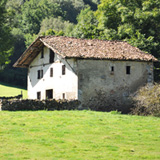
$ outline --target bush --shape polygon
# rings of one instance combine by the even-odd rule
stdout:
[[[152,86],[148,86],[148,85],[139,89],[136,94],[136,95],[132,97],[133,101],[135,107],[132,109],[131,114],[147,116],[147,115],[151,115],[160,117],[160,84],[156,84]]]
[[[78,107],[80,104],[81,103],[77,100],[68,101],[66,100],[54,100],[56,99],[50,100],[42,100],[44,101],[36,100],[30,100],[26,99],[28,100],[6,100],[2,101],[2,110],[15,111],[26,111],[30,110],[34,111],[39,110],[73,110],[78,109]]]

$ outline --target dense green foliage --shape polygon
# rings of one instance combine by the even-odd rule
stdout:
[[[0,70],[2,66],[3,69],[3,66],[9,62],[9,56],[11,55],[12,49],[12,45],[11,43],[12,37],[10,33],[11,29],[8,24],[7,22],[8,20],[7,21],[7,16],[8,16],[5,8],[6,2],[6,0],[0,0]]]
[[[23,52],[37,36],[44,35],[56,35],[71,36],[81,38],[112,40],[123,40],[143,50],[152,54],[159,59],[160,55],[160,1],[158,0],[109,0],[61,0],[6,0],[8,1],[0,0],[0,44],[1,42],[0,51],[0,64],[5,64],[9,62],[8,56],[9,57],[13,48],[13,55],[10,59],[11,63],[6,67],[9,71],[12,65]],[[25,79],[20,69],[12,69],[12,73],[13,77],[22,77]],[[20,83],[21,79],[18,81],[11,78],[13,83]],[[155,73],[156,77],[159,81],[159,74]],[[4,78],[4,71],[0,76]]]
[[[80,159],[89,160],[130,160],[160,160],[160,139],[159,135],[160,131],[160,127],[158,127],[160,123],[160,119],[155,117],[130,116],[117,114],[117,112],[105,113],[107,112],[79,111],[50,111],[14,112],[0,111],[0,159],[3,160],[10,160],[8,159],[17,160],[31,159],[44,160],[82,160]]]
[[[99,30],[97,29],[98,23],[98,22],[94,15],[94,11],[93,11],[89,8],[85,8],[87,9],[82,10],[80,14],[79,14],[77,18],[78,22],[78,23],[75,27],[73,31],[73,35],[74,37],[83,38],[87,38],[91,39],[95,38],[99,38]]]

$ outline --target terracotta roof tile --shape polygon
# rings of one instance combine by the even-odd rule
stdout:
[[[153,56],[150,54],[146,53],[142,51],[137,48],[130,45],[126,42],[120,41],[112,41],[96,40],[80,39],[65,37],[50,36],[46,37],[42,37],[41,40],[41,41],[46,43],[53,48],[55,48],[62,56],[67,57],[87,58],[109,59],[124,60],[132,60],[151,61],[157,61],[157,59]]]
[[[16,67],[27,67],[39,52],[38,48],[40,48],[44,45],[50,48],[58,54],[62,56],[64,58],[82,58],[89,59],[87,58],[94,59],[103,59],[118,60],[122,60],[143,61],[158,61],[155,57],[150,54],[144,52],[137,48],[132,46],[126,42],[122,41],[112,41],[98,40],[80,39],[67,37],[57,36],[46,36],[44,37],[38,37],[29,47],[23,54],[20,58],[14,65]]]

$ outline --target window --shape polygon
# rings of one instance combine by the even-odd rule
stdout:
[[[46,90],[46,99],[53,99],[53,89],[49,89],[51,90]]]
[[[41,70],[41,78],[43,78],[43,70]]]
[[[126,66],[126,74],[130,74],[131,71],[131,67],[130,66]]]
[[[40,101],[41,97],[41,92],[37,92],[37,99],[39,99]]]
[[[114,72],[114,66],[111,66],[111,72]]]
[[[37,73],[38,71],[37,78],[38,79],[44,78],[43,77],[43,70],[38,70]]]
[[[50,68],[50,77],[53,77],[53,68]]]
[[[54,62],[54,58],[55,54],[50,48],[50,56],[49,63],[53,63]]]
[[[114,75],[114,66],[111,66],[110,69],[110,75]]]
[[[37,79],[40,79],[40,70],[38,70],[38,74]]]
[[[41,58],[44,58],[44,48],[42,48],[41,54]]]
[[[65,93],[62,94],[63,99],[65,99]]]
[[[65,72],[66,68],[65,65],[62,65],[62,75],[65,75],[66,70]]]

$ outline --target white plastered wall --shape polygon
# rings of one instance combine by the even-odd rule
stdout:
[[[78,97],[78,79],[76,73],[75,73],[73,68],[74,68],[76,64],[73,59],[66,60],[61,58],[62,57],[55,53],[54,63],[49,63],[49,49],[46,47],[44,47],[44,58],[41,58],[41,51],[38,55],[32,62],[29,67],[28,72],[28,98],[31,99],[37,99],[37,92],[41,92],[41,99],[46,99],[46,90],[54,89],[53,90],[53,98],[56,99],[62,99],[64,93],[66,99],[77,99]],[[43,70],[43,78],[39,79],[37,78],[38,70]],[[66,67],[65,75],[62,75],[62,65],[65,65]],[[53,68],[53,77],[50,77],[50,68]]]

